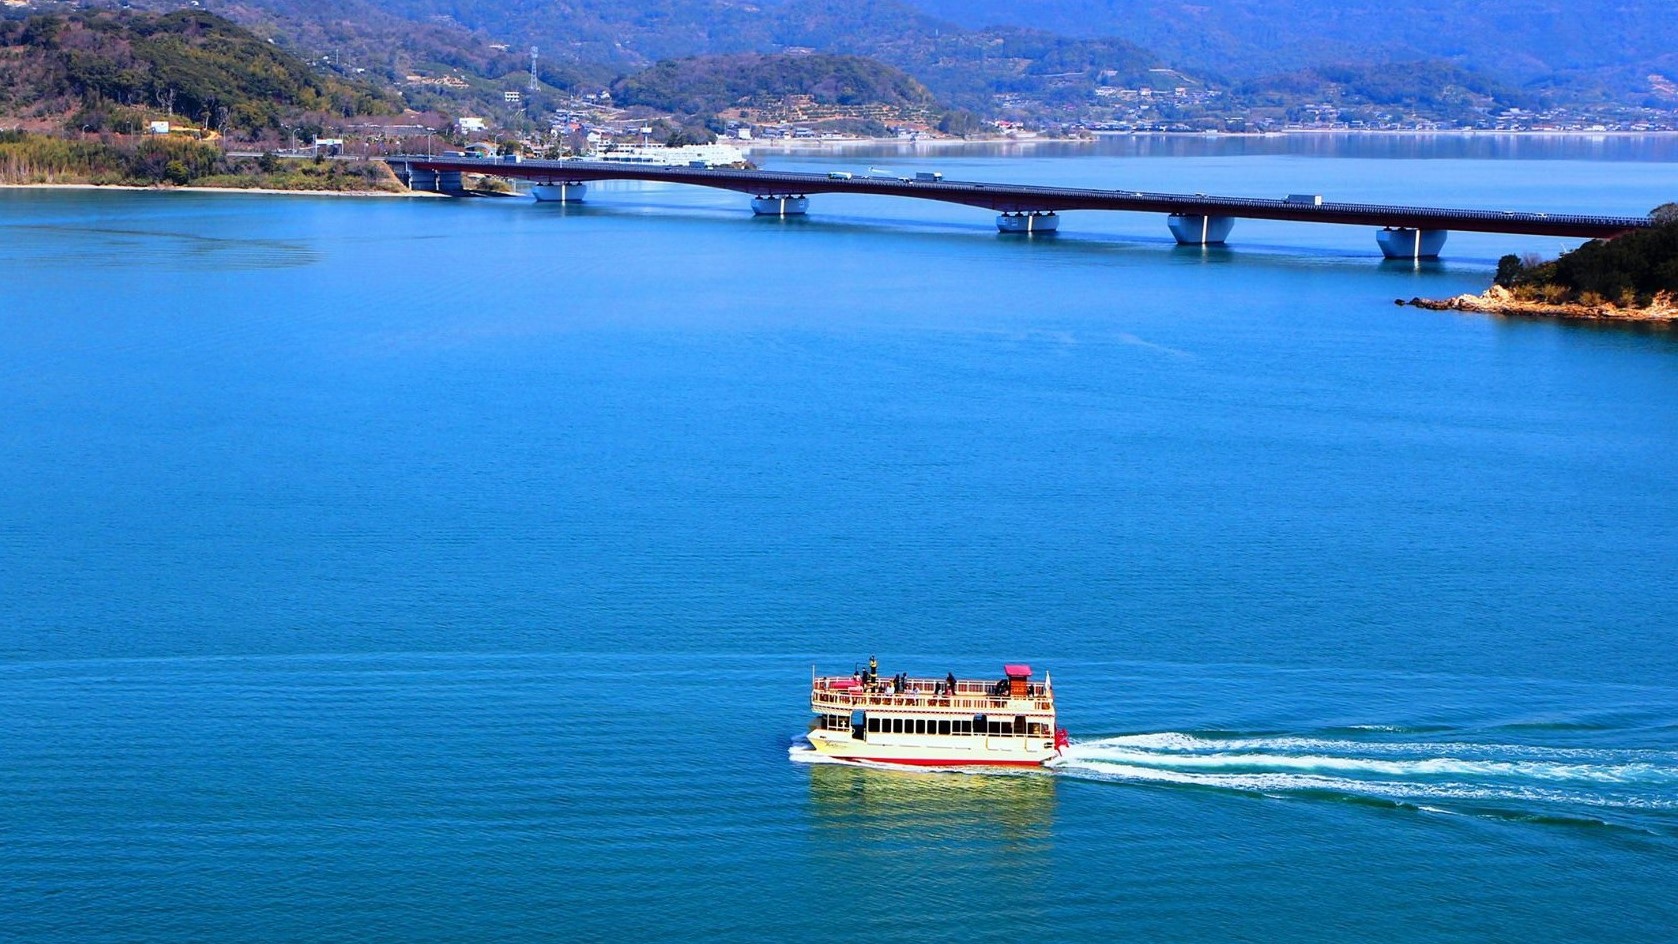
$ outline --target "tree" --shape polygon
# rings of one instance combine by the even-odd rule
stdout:
[[[1494,279],[1494,284],[1506,288],[1512,288],[1519,280],[1525,269],[1521,259],[1517,255],[1509,254],[1500,258]]]
[[[977,132],[980,127],[980,120],[974,112],[964,110],[955,110],[945,113],[939,121],[938,128],[942,133],[964,136]]]
[[[1668,202],[1650,211],[1649,217],[1655,222],[1663,225],[1678,222],[1678,202]]]

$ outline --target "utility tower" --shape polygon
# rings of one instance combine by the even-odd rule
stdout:
[[[534,92],[539,91],[539,84],[537,74],[538,47],[534,45],[530,47],[530,74],[528,86],[529,91]]]

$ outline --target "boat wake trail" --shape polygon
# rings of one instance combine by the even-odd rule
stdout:
[[[1430,812],[1490,815],[1505,818],[1629,826],[1667,833],[1678,827],[1678,751],[1552,747],[1448,741],[1390,740],[1404,734],[1371,727],[1350,736],[1251,736],[1165,732],[1112,737],[1073,743],[1053,767],[1067,777],[1236,791],[1276,797],[1321,798],[1409,807]]]

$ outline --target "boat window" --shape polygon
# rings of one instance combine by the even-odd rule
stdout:
[[[903,733],[903,718],[895,718],[893,721],[893,733],[899,734]]]
[[[951,735],[951,722],[948,720],[940,720],[938,723],[938,733],[941,735]]]
[[[867,730],[872,733],[879,733],[880,729],[880,718],[870,716],[867,720]]]
[[[916,719],[915,724],[915,733],[918,735],[923,735],[927,733],[926,728],[926,719]]]

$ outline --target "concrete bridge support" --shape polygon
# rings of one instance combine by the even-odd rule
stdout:
[[[1023,234],[1028,235],[1054,233],[1058,228],[1060,219],[1054,211],[1024,211],[1020,212],[1005,212],[997,217],[997,225],[999,232],[1007,234]]]
[[[582,203],[586,196],[587,187],[583,182],[561,181],[534,185],[530,191],[537,202],[551,202],[563,204]]]
[[[783,217],[807,214],[808,197],[804,195],[776,194],[755,196],[750,203],[754,215]]]
[[[1168,225],[1178,245],[1194,245],[1199,246],[1224,244],[1233,227],[1235,221],[1233,217],[1184,214],[1171,214],[1168,218]]]
[[[1413,260],[1438,258],[1448,236],[1448,230],[1425,230],[1397,227],[1388,227],[1377,232],[1377,241],[1385,258]]]
[[[436,189],[443,192],[454,193],[464,193],[463,173],[459,171],[437,171],[436,175]]]
[[[412,190],[434,192],[438,190],[438,175],[435,171],[410,167],[404,175],[404,183]]]

